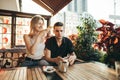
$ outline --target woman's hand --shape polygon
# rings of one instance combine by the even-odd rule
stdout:
[[[38,38],[40,41],[43,37],[44,40],[45,38],[49,32],[50,32],[51,28],[46,28],[48,29],[45,29],[39,32]]]
[[[53,27],[49,27],[46,29],[47,33],[50,32],[50,31],[52,28]]]

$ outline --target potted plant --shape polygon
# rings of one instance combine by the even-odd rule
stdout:
[[[113,66],[114,68],[114,62],[116,61],[120,61],[120,27],[116,28],[114,28],[114,24],[108,21],[102,20],[101,18],[100,22],[102,25],[102,27],[96,29],[96,31],[100,31],[99,35],[98,36],[98,40],[96,44],[95,42],[94,48],[99,48],[97,49],[102,50],[106,52],[104,55],[103,62],[107,64],[108,66],[112,67]]]
[[[86,12],[85,12],[80,16],[80,20],[81,22],[79,26],[77,26],[78,32],[78,37],[76,41],[75,47],[74,47],[76,55],[77,55],[77,57],[83,60],[88,61],[99,61],[100,57],[100,53],[99,55],[98,50],[94,49],[92,46],[96,41],[97,35],[95,31],[97,27],[97,22],[93,17],[92,15]]]

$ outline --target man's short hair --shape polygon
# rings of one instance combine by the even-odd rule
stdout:
[[[56,26],[63,26],[63,23],[61,22],[56,22],[54,25],[54,29],[55,27]]]

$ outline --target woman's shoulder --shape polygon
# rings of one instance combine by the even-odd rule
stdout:
[[[30,36],[28,34],[24,34],[23,36]]]
[[[23,38],[30,38],[29,34],[25,34],[24,33]]]
[[[29,35],[28,34],[24,34],[23,37],[28,37]]]

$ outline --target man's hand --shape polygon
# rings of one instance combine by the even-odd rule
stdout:
[[[59,56],[58,57],[54,59],[55,63],[57,64],[61,61],[63,61],[63,58]]]
[[[68,59],[70,65],[74,65],[73,64],[76,58],[76,55],[75,54],[71,54]]]

